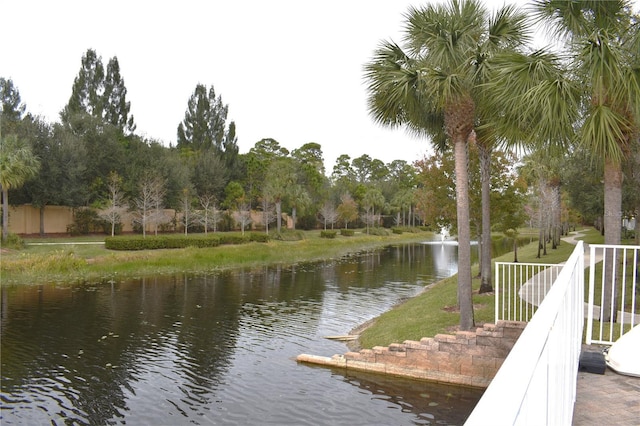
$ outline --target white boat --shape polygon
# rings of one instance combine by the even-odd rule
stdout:
[[[640,325],[636,325],[635,327],[621,337],[613,344],[605,355],[605,359],[608,366],[617,372],[621,374],[640,377]]]

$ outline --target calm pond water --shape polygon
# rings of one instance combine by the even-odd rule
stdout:
[[[78,286],[52,285],[1,287],[1,424],[119,424],[142,425],[220,424],[371,425],[462,424],[482,395],[483,391],[298,364],[294,359],[300,352],[328,356],[348,350],[344,343],[328,340],[323,336],[347,334],[351,329],[389,309],[398,301],[416,295],[424,286],[456,272],[456,245],[426,243],[396,246],[331,261],[198,276],[185,275]]]

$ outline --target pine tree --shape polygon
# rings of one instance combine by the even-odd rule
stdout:
[[[107,66],[106,76],[101,57],[93,49],[89,49],[82,57],[81,68],[74,82],[70,99],[60,115],[64,124],[72,124],[76,117],[86,115],[94,117],[105,123],[113,125],[123,133],[131,134],[135,129],[133,117],[130,113],[130,103],[126,99],[127,90],[121,76],[117,57],[111,58]]]
[[[78,114],[86,114],[96,117],[102,117],[104,85],[104,68],[101,59],[93,49],[88,49],[81,59],[81,68],[78,75],[74,80],[71,96],[67,104],[61,113],[61,117],[64,123],[69,123],[74,116]]]
[[[21,100],[20,94],[18,90],[11,79],[5,79],[4,77],[0,77],[0,101],[2,102],[1,119],[2,121],[0,125],[6,126],[8,122],[18,123],[22,118],[26,109],[26,105]],[[7,134],[7,128],[3,129]]]
[[[129,114],[130,112],[130,103],[126,99],[127,90],[121,75],[117,57],[113,57],[108,63],[106,77],[104,83],[104,91],[103,95],[104,109],[104,121],[113,125],[120,129],[124,132],[129,134],[134,132],[136,127],[133,116]]]
[[[194,151],[200,151],[211,146],[211,134],[209,131],[209,118],[211,111],[209,100],[206,93],[206,85],[198,84],[194,92],[188,102],[187,110],[185,113],[185,117],[178,127],[177,136],[177,144],[178,148],[190,148]]]
[[[235,123],[231,122],[227,126],[228,105],[224,104],[220,95],[216,96],[214,87],[207,89],[206,85],[198,84],[189,100],[184,119],[179,125],[177,131],[177,148],[188,148],[194,151],[199,151],[212,149],[218,154],[229,153],[229,159],[225,159],[225,163],[234,161],[237,151]]]

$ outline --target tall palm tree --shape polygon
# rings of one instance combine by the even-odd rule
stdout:
[[[621,218],[622,160],[628,156],[635,136],[640,129],[640,58],[638,52],[640,35],[637,15],[633,20],[631,13],[631,3],[625,0],[601,1],[588,0],[565,2],[554,0],[538,0],[533,3],[537,17],[548,23],[559,35],[567,36],[569,54],[572,59],[573,71],[581,85],[583,99],[582,110],[584,119],[580,124],[578,140],[594,157],[604,162],[605,208],[605,244],[620,244]]]
[[[560,139],[567,135],[572,135],[576,144],[591,154],[594,161],[602,161],[604,165],[604,212],[605,244],[620,244],[621,232],[622,181],[622,161],[628,157],[640,127],[640,46],[639,17],[632,14],[630,1],[624,0],[599,1],[595,0],[534,0],[533,7],[535,17],[555,31],[556,36],[567,41],[566,55],[568,61],[543,52],[536,52],[528,57],[508,58],[495,76],[492,84],[500,94],[495,94],[494,99],[510,99],[511,105],[504,114],[509,127],[524,127],[523,133],[535,137],[544,143]],[[613,306],[610,288],[605,290],[604,306]],[[612,271],[605,271],[605,282],[609,285]],[[609,320],[614,309],[607,308],[604,320]],[[540,78],[543,70],[556,77]]]
[[[530,41],[528,21],[526,14],[520,12],[512,6],[506,6],[490,18],[488,25],[488,36],[477,46],[476,61],[476,101],[478,105],[476,129],[476,142],[479,154],[481,183],[481,203],[482,207],[480,272],[481,282],[479,292],[483,293],[493,291],[491,276],[492,246],[491,236],[490,203],[491,157],[494,149],[500,140],[504,146],[504,139],[495,133],[495,111],[483,107],[489,103],[487,98],[492,95],[486,91],[486,84],[492,80],[492,62],[496,55],[508,52],[517,52]]]
[[[406,16],[404,46],[386,41],[377,49],[371,62],[365,65],[365,78],[367,82],[369,109],[375,121],[390,127],[404,126],[416,134],[430,137],[435,145],[441,148],[446,139],[452,146],[455,164],[458,243],[458,302],[460,310],[460,329],[469,331],[474,325],[472,297],[467,156],[467,143],[476,141],[475,126],[480,122],[477,105],[484,101],[483,91],[485,62],[491,57],[493,50],[489,45],[507,47],[525,40],[526,27],[524,16],[511,7],[502,8],[491,20],[487,10],[476,0],[451,0],[445,4],[432,4],[419,8],[410,8]]]
[[[21,187],[24,183],[36,175],[40,166],[40,162],[32,153],[31,147],[18,138],[13,134],[3,138],[0,133],[0,186],[2,193],[2,207],[3,215],[2,238],[4,241],[8,235],[8,190]]]

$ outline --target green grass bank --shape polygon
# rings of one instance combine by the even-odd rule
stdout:
[[[320,238],[320,231],[302,231],[303,239],[295,241],[272,240],[268,243],[252,242],[246,244],[201,248],[189,247],[181,249],[115,251],[104,249],[104,237],[58,238],[26,238],[24,247],[20,249],[3,248],[0,260],[0,283],[24,285],[50,283],[94,283],[160,274],[189,273],[207,273],[236,268],[257,267],[273,264],[289,264],[326,259],[339,258],[351,253],[375,249],[388,245],[430,240],[435,238],[434,233],[414,230],[414,232],[392,233],[385,235],[373,235],[358,231],[351,237],[338,234],[334,239]]]

